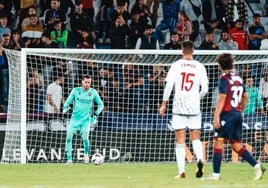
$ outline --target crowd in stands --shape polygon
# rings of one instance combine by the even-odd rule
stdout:
[[[8,0],[2,0],[0,4],[0,88],[0,104],[4,110],[7,106],[8,96],[8,61],[3,48],[18,50],[22,48],[71,48],[88,49],[99,48],[122,49],[160,49],[173,50],[180,49],[180,43],[186,40],[193,41],[197,50],[254,50],[265,49],[267,34],[264,27],[261,23],[261,18],[266,16],[266,2],[260,1],[261,13],[254,13],[247,0],[128,0],[100,0],[97,9],[92,0]],[[127,66],[122,73],[122,79],[126,83],[122,89],[121,78],[115,76],[108,82],[115,87],[109,88],[102,97],[109,102],[107,92],[115,91],[117,97],[122,97],[128,101],[123,104],[134,105],[137,101],[130,101],[134,95],[140,92],[132,89],[148,84],[147,89],[151,87],[162,88],[164,77],[166,72],[165,68],[157,67],[145,73],[140,71],[138,67]],[[56,71],[62,70],[63,74],[59,74],[55,77],[51,76],[50,83],[44,83],[39,75],[48,72],[53,75],[52,67],[29,67],[27,84],[32,101],[31,112],[41,110],[36,106],[37,100],[33,96],[38,89],[45,87],[46,104],[43,110],[48,109],[48,104],[53,105],[48,112],[59,112],[60,106],[53,103],[51,98],[53,87],[61,91],[59,87],[68,82],[68,75],[72,70],[67,70],[63,62],[62,67]],[[79,75],[88,72],[90,66],[91,74],[96,74],[98,78],[109,74],[110,67],[97,67],[91,62],[78,69]],[[118,109],[123,108],[118,101],[113,101]],[[57,100],[62,100],[66,91]],[[105,93],[100,86],[98,92]],[[150,75],[145,81],[146,75]],[[49,85],[55,82],[53,86]]]

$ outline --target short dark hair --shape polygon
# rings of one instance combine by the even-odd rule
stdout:
[[[192,41],[188,40],[184,41],[183,41],[181,45],[182,51],[188,54],[189,53],[193,53],[194,47],[194,45]]]
[[[254,20],[255,19],[261,17],[261,15],[257,13],[256,13],[254,14],[253,15]]]
[[[222,70],[229,70],[233,69],[233,65],[234,59],[232,55],[233,54],[227,53],[221,53],[223,54],[219,54],[216,58],[216,60],[221,67]]]
[[[42,37],[45,37],[50,38],[51,35],[50,34],[48,31],[46,31],[42,33]]]
[[[175,31],[171,32],[170,36],[176,35],[180,35]]]
[[[153,29],[153,26],[151,24],[147,24],[145,27],[145,30],[149,29]]]
[[[86,74],[82,76],[82,80],[84,80],[86,78],[87,79],[91,79],[91,75],[87,74]]]
[[[55,81],[60,78],[63,77],[64,77],[63,69],[59,67],[55,67],[53,68],[51,74],[52,72],[52,80]]]
[[[242,22],[243,24],[243,20],[242,19],[238,19],[234,22],[237,23],[238,23]]]

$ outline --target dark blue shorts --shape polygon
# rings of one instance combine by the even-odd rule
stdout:
[[[224,138],[225,140],[234,141],[241,141],[242,137],[242,125],[243,121],[241,112],[233,111],[231,112],[222,112],[220,116],[220,122],[221,126],[219,129],[215,130],[215,138]]]

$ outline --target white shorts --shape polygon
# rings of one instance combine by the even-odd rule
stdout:
[[[201,112],[200,114],[195,116],[179,115],[174,115],[172,116],[172,120],[171,127],[175,130],[184,129],[188,128],[189,129],[201,129]]]

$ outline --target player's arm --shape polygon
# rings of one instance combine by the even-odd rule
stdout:
[[[214,119],[213,124],[215,129],[219,129],[220,127],[220,115],[223,109],[227,95],[223,93],[219,93],[221,94],[218,94],[217,102],[215,111],[214,115]]]
[[[167,101],[168,101],[170,96],[173,89],[173,83],[171,82],[166,82],[165,89],[164,88],[164,93],[162,103],[159,110],[159,114],[162,116],[164,116],[166,111],[166,107]]]
[[[55,103],[54,102],[51,94],[46,94],[46,98],[49,104],[54,108],[55,112],[59,112],[59,110]]]
[[[247,92],[244,92],[242,96],[241,104],[242,112],[243,112],[247,105],[248,101],[248,96]]]
[[[201,89],[199,93],[200,97],[200,99],[204,98],[208,92],[208,85],[209,83],[206,70],[204,66],[203,68],[203,72],[204,72],[202,75],[201,85]]]
[[[104,104],[99,95],[97,91],[95,93],[95,98],[94,99],[97,104],[97,106],[98,106],[96,111],[93,113],[97,116],[100,114],[104,107]]]
[[[75,90],[73,89],[68,97],[64,103],[63,108],[63,112],[67,112],[69,109],[70,104],[72,103],[75,97]]]
[[[168,101],[170,96],[173,89],[174,84],[176,76],[176,67],[173,66],[176,64],[172,64],[166,77],[165,82],[165,87],[163,97],[162,103],[159,110],[159,114],[162,116],[164,116],[166,111],[166,107],[167,101]]]

